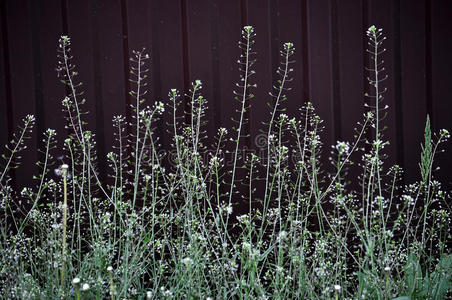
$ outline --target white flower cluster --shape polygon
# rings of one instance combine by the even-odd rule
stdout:
[[[284,48],[285,50],[289,50],[293,48],[294,44],[290,42],[286,42],[285,44],[284,42]]]
[[[405,203],[410,206],[413,206],[415,204],[415,200],[412,196],[408,195],[402,195],[402,198]]]
[[[248,224],[249,222],[249,216],[245,214],[243,215],[237,216],[236,218],[238,222],[244,224]]]
[[[77,277],[75,277],[74,279],[73,277],[72,284],[78,288],[81,281],[81,279]],[[90,285],[88,283],[84,283],[81,288],[82,291],[88,291],[90,289]]]
[[[283,113],[281,113],[279,117],[280,117],[280,121],[283,122],[287,120],[288,120],[288,118],[287,114]]]
[[[189,257],[187,257],[183,259],[182,258],[181,263],[188,267],[189,266],[190,266],[193,264],[193,260]]]
[[[148,300],[152,299],[153,294],[152,291],[147,291],[146,294],[146,299]]]
[[[46,131],[46,133],[48,136],[52,136],[56,135],[56,131],[53,129],[48,128]]]
[[[223,127],[222,127],[218,129],[218,132],[220,136],[227,135],[228,133],[227,129]]]
[[[27,123],[34,122],[35,120],[35,116],[33,115],[27,115],[25,118],[25,120]]]
[[[62,36],[61,36],[59,40],[60,46],[67,45],[71,44],[70,43],[70,38],[68,36],[64,35]]]
[[[443,137],[447,139],[450,138],[450,134],[448,130],[444,129],[443,128],[440,132]]]
[[[210,167],[215,167],[219,165],[219,158],[216,156],[215,156],[211,158],[209,162]]]
[[[336,145],[334,147],[338,152],[338,154],[342,156],[344,155],[348,155],[350,150],[350,146],[348,142],[337,141]]]
[[[155,103],[155,108],[156,112],[160,115],[164,113],[165,110],[164,105],[161,101],[159,101]]]
[[[171,297],[173,293],[171,292],[173,291],[166,289],[163,285],[160,289],[160,290],[162,294],[162,296],[167,297]]]
[[[226,209],[226,211],[229,215],[232,214],[233,210],[233,208],[231,204],[229,204]]]
[[[279,232],[277,239],[278,242],[284,241],[287,238],[288,234],[286,231],[283,230]]]

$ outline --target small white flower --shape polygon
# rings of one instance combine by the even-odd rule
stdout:
[[[342,155],[345,154],[345,155],[349,153],[350,147],[349,143],[347,142],[337,141],[336,145],[334,146],[333,146],[338,152],[338,153]]]
[[[406,204],[410,205],[414,205],[415,203],[415,199],[409,195],[402,195],[402,199],[404,200]]]
[[[24,196],[28,195],[30,192],[31,191],[27,188],[25,186],[21,192],[21,195]]]
[[[155,105],[156,109],[156,112],[159,114],[163,114],[163,113],[165,110],[164,104],[160,101],[158,103],[157,101]]]
[[[26,121],[30,122],[34,122],[35,120],[35,119],[34,115],[27,115],[26,117]]]
[[[283,153],[287,153],[288,151],[288,147],[284,146],[281,147],[281,152]]]
[[[253,26],[244,26],[244,29],[246,33],[252,33],[254,30]]]
[[[90,285],[88,283],[84,283],[82,286],[82,291],[86,291],[90,289]]]
[[[373,25],[369,27],[367,31],[369,33],[375,33],[376,31],[376,27],[377,26]]]
[[[245,251],[249,251],[251,250],[251,246],[250,243],[246,242],[243,242],[242,245],[242,249]]]
[[[236,216],[236,219],[241,223],[246,223],[247,221],[248,215],[247,215],[243,214],[245,215]]]
[[[152,297],[152,291],[147,291],[146,293],[146,297],[147,299],[151,299]]]
[[[112,272],[113,271],[113,267],[112,266],[108,266],[107,269],[108,272]]]
[[[334,284],[334,289],[336,292],[340,292],[341,290],[341,286],[336,284],[335,286]]]
[[[278,241],[284,240],[287,236],[288,235],[286,231],[282,230],[284,231],[281,231],[278,235]]]
[[[64,35],[62,36],[61,36],[59,40],[60,44],[65,45],[69,44],[70,42],[70,38],[68,36]]]
[[[284,48],[287,50],[291,49],[293,47],[293,43],[289,42],[285,43],[284,44]]]
[[[230,203],[227,208],[226,209],[226,210],[229,215],[232,214],[233,210],[232,206]]]
[[[226,128],[222,127],[218,129],[218,131],[220,135],[224,135],[228,134],[228,132]]]
[[[382,146],[383,142],[382,140],[378,139],[373,141],[373,145],[376,147],[378,147]]]
[[[55,130],[53,129],[48,128],[46,132],[48,135],[54,135],[55,134]]]
[[[388,272],[392,269],[388,266],[387,266],[383,269],[387,272]]]
[[[219,161],[218,157],[216,156],[215,156],[211,158],[209,163],[211,167],[213,166],[217,166]]]
[[[191,258],[187,257],[181,260],[181,261],[184,265],[188,266],[193,264],[193,260]]]
[[[111,160],[114,160],[114,153],[113,152],[109,152],[107,155],[107,158]]]
[[[72,282],[75,286],[76,285],[80,283],[80,278],[76,277],[72,280]]]

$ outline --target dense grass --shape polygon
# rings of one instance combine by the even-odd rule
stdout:
[[[382,117],[385,109],[382,82],[385,78],[381,58],[383,38],[381,31],[373,26],[368,29],[370,66],[368,66],[370,106],[361,123],[357,124],[355,140],[347,142],[338,141],[332,148],[329,166],[322,166],[321,120],[309,102],[300,109],[299,118],[289,118],[284,112],[285,92],[290,89],[294,44],[285,42],[281,51],[281,64],[277,71],[279,81],[270,94],[269,116],[259,138],[262,152],[243,152],[247,111],[253,96],[254,28],[245,26],[239,44],[243,54],[239,60],[240,80],[234,93],[238,111],[234,128],[220,128],[214,137],[206,137],[204,126],[207,101],[201,95],[202,81],[194,81],[188,95],[191,111],[185,114],[180,93],[173,88],[168,95],[168,102],[145,106],[147,54],[134,51],[131,73],[135,87],[131,94],[135,100],[132,121],[118,115],[113,121],[116,133],[115,147],[107,156],[110,170],[98,170],[96,151],[94,133],[85,129],[81,84],[77,81],[70,49],[70,39],[64,35],[59,42],[59,68],[64,74],[63,81],[71,93],[62,102],[70,133],[63,146],[55,143],[55,130],[48,129],[44,137],[43,160],[38,163],[41,173],[36,175],[36,187],[14,191],[9,172],[16,167],[34,123],[34,116],[28,116],[8,147],[0,177],[1,217],[0,224],[0,294],[2,298],[21,299],[137,299],[270,299],[420,299],[442,299],[450,295],[452,259],[448,245],[450,238],[450,196],[433,177],[434,159],[440,144],[450,138],[446,129],[432,135],[427,117],[424,142],[421,148],[419,181],[403,186],[400,181],[402,168],[385,164]],[[172,116],[168,129],[173,144],[164,157],[155,129],[164,112]],[[350,168],[361,171],[359,178],[348,175]],[[99,172],[106,172],[110,177],[102,183]],[[57,160],[53,155],[64,151],[65,156]],[[53,174],[55,160],[60,164]]]

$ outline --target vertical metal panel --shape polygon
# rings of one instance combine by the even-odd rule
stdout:
[[[338,118],[341,116],[334,116],[333,111],[333,100],[332,63],[330,54],[331,40],[330,21],[331,23],[330,1],[324,0],[312,0],[308,1],[309,29],[309,39],[308,41],[309,49],[311,96],[312,101],[316,109],[317,113],[324,121],[324,131],[321,136],[327,152],[329,152],[329,146],[334,142],[334,118]]]
[[[249,127],[244,127],[251,132],[250,138],[245,145],[249,148],[253,148],[255,139],[259,131],[262,127],[262,122],[269,123],[269,109],[267,104],[272,104],[273,100],[268,94],[272,89],[274,82],[275,65],[279,62],[279,57],[274,61],[275,57],[274,53],[279,50],[279,42],[274,42],[279,40],[276,29],[278,20],[271,9],[278,9],[278,7],[272,6],[270,4],[272,0],[263,1],[259,0],[248,0],[247,17],[247,25],[253,26],[256,34],[253,51],[257,53],[253,55],[253,59],[256,59],[256,63],[252,69],[257,73],[250,78],[250,84],[257,84],[257,88],[252,88],[250,92],[256,96],[250,102],[251,106],[249,116]],[[237,120],[237,113],[235,117]]]
[[[232,91],[236,90],[235,83],[239,81],[237,61],[241,53],[237,46],[237,43],[241,36],[242,24],[241,14],[243,11],[241,5],[243,1],[236,0],[226,2],[219,0],[218,21],[219,19],[218,32],[218,73],[220,82],[219,87],[218,98],[212,99],[212,101],[216,101],[220,102],[219,109],[220,114],[219,119],[221,126],[228,128],[233,127],[231,117],[236,115],[237,102],[233,100],[234,96]]]
[[[432,109],[433,129],[438,132],[441,129],[448,129],[451,133],[452,125],[452,102],[451,98],[452,66],[452,29],[451,22],[452,2],[445,0],[436,1],[431,0],[431,38],[432,80]],[[451,169],[452,165],[452,144],[450,141],[442,147],[446,152],[439,155],[436,164],[441,167],[441,171],[437,173],[438,179],[445,183],[452,183]]]
[[[63,23],[61,11],[61,2],[57,1],[48,2],[48,5],[40,5],[35,1],[30,1],[31,5],[30,7],[31,11],[33,43],[33,60],[36,91],[35,95],[36,100],[38,124],[40,124],[40,129],[38,126],[38,139],[40,148],[43,149],[42,137],[42,132],[50,128],[56,130],[57,134],[56,140],[59,142],[59,147],[54,151],[57,156],[61,155],[62,151],[61,146],[66,136],[64,117],[62,111],[61,102],[65,95],[65,87],[56,80],[57,73],[56,71],[57,63],[56,50],[58,46],[56,41],[62,33]]]
[[[0,27],[1,38],[0,57],[1,61],[0,66],[0,100],[1,98],[0,107],[0,132],[1,152],[6,150],[3,146],[7,141],[11,139],[12,128],[13,126],[12,105],[11,84],[10,61],[8,29],[6,6],[5,1],[0,1]]]
[[[36,112],[36,104],[35,100],[36,92],[33,63],[33,51],[31,27],[31,19],[29,13],[29,1],[23,0],[17,1],[6,1],[6,15],[8,35],[9,56],[10,76],[12,107],[12,131],[16,132],[19,126],[23,126],[22,119],[28,114],[34,115]],[[20,154],[21,158],[21,167],[15,170],[16,180],[17,186],[19,190],[32,181],[30,174],[36,174],[37,169],[36,165],[37,157],[37,133],[34,129],[30,139],[26,140],[27,149]]]
[[[338,7],[338,18],[337,22],[338,32],[338,53],[337,58],[339,66],[338,78],[340,86],[340,90],[341,104],[340,111],[341,129],[340,133],[341,139],[349,141],[353,140],[357,123],[363,120],[364,106],[365,101],[364,92],[365,94],[363,77],[365,76],[363,60],[361,54],[366,50],[363,46],[362,39],[364,39],[367,28],[362,25],[363,13],[363,3],[359,0],[342,2]]]
[[[99,144],[98,151],[99,157],[103,157],[112,149],[113,141],[112,119],[114,115],[125,115],[126,102],[125,93],[125,73],[123,61],[125,57],[123,50],[123,41],[121,4],[119,0],[114,1],[98,0],[94,0],[92,8],[93,20],[94,48],[98,56],[95,63],[98,67],[95,76],[99,76],[99,81],[101,84],[100,98],[96,98],[96,117],[99,116],[96,121],[100,136],[96,137]],[[105,171],[106,165],[105,160],[99,160],[99,168]],[[100,118],[104,120],[97,120]]]
[[[188,28],[187,32],[188,36],[188,49],[190,65],[189,73],[190,89],[191,83],[198,79],[202,81],[203,85],[200,94],[209,101],[209,109],[206,116],[207,125],[205,129],[210,136],[215,133],[215,114],[217,104],[213,97],[214,86],[212,69],[213,55],[217,53],[212,51],[213,36],[212,27],[219,20],[213,20],[209,16],[211,8],[212,5],[216,5],[216,3],[211,1],[187,1],[187,20]]]
[[[304,80],[307,67],[303,59],[306,54],[305,51],[306,47],[304,37],[304,32],[306,29],[306,16],[303,11],[303,1],[295,5],[291,0],[279,0],[279,7],[278,15],[279,23],[279,31],[280,43],[276,45],[277,49],[282,50],[284,43],[289,42],[293,43],[295,48],[295,54],[291,59],[296,61],[291,66],[294,70],[291,75],[294,80],[287,85],[293,90],[286,92],[288,99],[284,105],[287,110],[287,114],[291,117],[299,116],[299,109],[303,104],[305,102],[309,100],[308,95],[302,91],[308,91],[308,86]],[[278,55],[278,61],[281,61],[281,57]]]
[[[417,1],[401,0],[401,12],[407,12],[400,15],[400,33],[401,55],[400,59],[401,67],[401,80],[400,84],[401,96],[398,100],[401,104],[402,110],[397,117],[403,120],[403,128],[402,139],[404,147],[404,160],[402,166],[406,171],[405,182],[412,182],[419,177],[420,172],[418,165],[420,158],[420,144],[423,138],[424,132],[425,121],[427,113],[426,97],[426,61],[425,57],[426,49],[425,40],[426,42],[425,14],[424,10],[426,1]]]

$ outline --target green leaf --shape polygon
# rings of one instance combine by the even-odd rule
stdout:
[[[452,287],[452,254],[449,254],[441,259],[436,268],[434,272],[430,274],[429,279],[431,291],[432,299],[444,299],[447,293]]]
[[[414,254],[411,253],[408,257],[406,266],[404,268],[405,271],[404,278],[405,283],[408,289],[407,293],[411,296],[415,295],[420,289],[423,279],[421,268],[421,267],[417,258]]]
[[[425,186],[427,184],[433,157],[432,156],[432,148],[431,135],[430,122],[429,115],[427,115],[424,133],[424,145],[421,144],[421,160],[419,165],[420,167],[421,174],[422,180]]]

